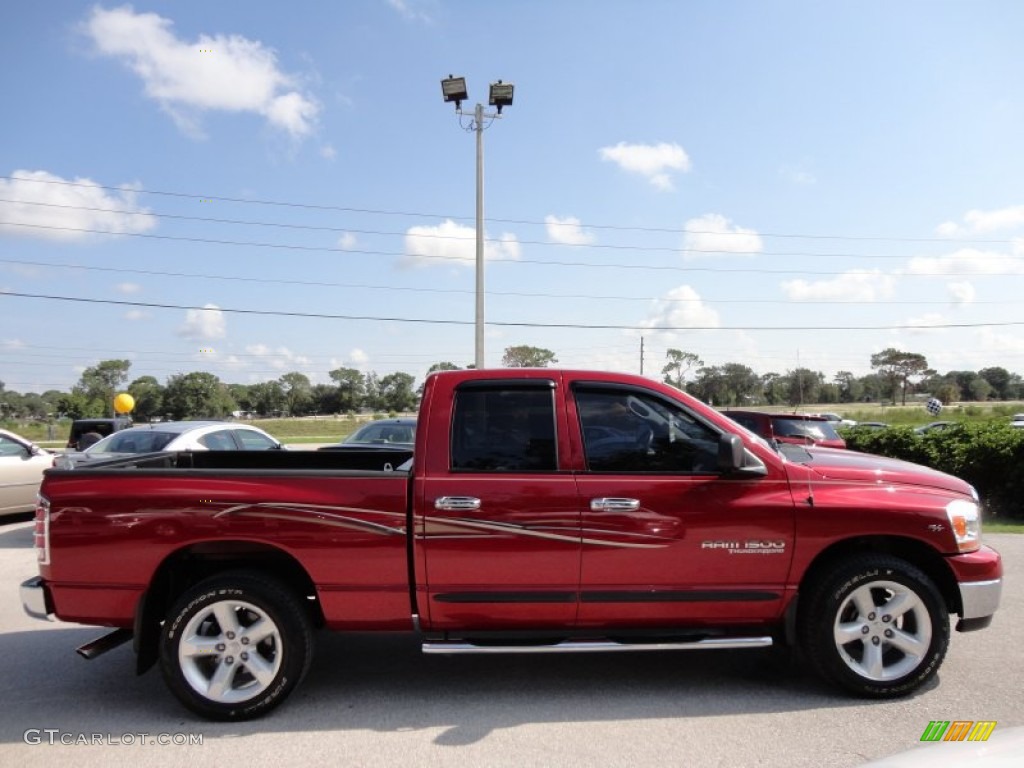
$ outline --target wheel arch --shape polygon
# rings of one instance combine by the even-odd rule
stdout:
[[[836,542],[823,550],[813,559],[800,580],[796,598],[788,607],[785,622],[787,643],[792,644],[796,641],[795,628],[800,609],[800,596],[806,594],[810,588],[840,563],[854,556],[869,553],[885,554],[902,559],[918,568],[928,576],[937,587],[950,613],[959,613],[962,609],[960,592],[955,576],[942,555],[927,543],[908,537],[885,535],[853,537]]]
[[[136,673],[142,674],[155,664],[159,655],[159,637],[160,623],[179,596],[200,581],[225,571],[242,570],[256,571],[275,578],[296,596],[308,598],[305,603],[314,626],[323,627],[324,619],[313,580],[297,559],[286,551],[264,543],[241,540],[194,543],[168,555],[156,570],[137,606],[134,625],[134,646],[136,653]]]

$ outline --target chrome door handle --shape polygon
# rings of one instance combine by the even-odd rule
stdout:
[[[435,499],[434,506],[436,510],[453,511],[474,511],[480,509],[481,503],[480,499],[472,497],[458,496],[445,496]]]
[[[603,498],[595,498],[590,501],[590,510],[593,512],[634,512],[640,509],[640,500],[636,499],[626,498],[605,497]]]

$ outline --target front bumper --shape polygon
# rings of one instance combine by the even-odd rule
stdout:
[[[950,565],[958,584],[960,603],[958,612],[961,619],[956,626],[957,631],[970,631],[985,628],[990,624],[1000,602],[1003,579],[1002,565],[999,553],[987,546],[982,546],[977,551],[951,557],[947,561]]]
[[[53,612],[52,601],[47,587],[42,577],[36,576],[22,583],[20,587],[20,594],[23,608],[27,614],[35,618],[49,620]]]
[[[990,624],[993,616],[999,605],[1002,588],[1002,578],[993,580],[959,583],[962,609],[960,613],[961,618],[956,627],[957,631],[969,631],[986,628]]]

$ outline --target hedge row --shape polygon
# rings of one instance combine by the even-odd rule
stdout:
[[[989,516],[1024,518],[1024,429],[1013,428],[1003,421],[979,423],[964,423],[921,435],[906,427],[891,427],[887,429],[845,429],[843,433],[849,449],[901,459],[930,467],[966,480],[977,488]]]

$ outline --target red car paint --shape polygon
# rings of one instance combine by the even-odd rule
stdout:
[[[322,623],[334,630],[412,630],[443,638],[507,632],[588,636],[621,631],[703,629],[726,634],[744,628],[782,639],[802,593],[843,553],[895,553],[928,572],[942,590],[950,613],[981,621],[966,611],[956,585],[997,583],[1001,578],[1000,555],[986,546],[957,544],[946,508],[953,500],[970,505],[973,491],[964,481],[914,465],[848,451],[796,447],[787,457],[705,404],[655,380],[614,373],[537,369],[444,371],[426,379],[411,471],[345,471],[346,451],[303,465],[324,454],[293,452],[281,457],[234,457],[229,468],[193,469],[135,466],[46,472],[36,519],[41,578],[32,584],[60,620],[139,630],[156,604],[164,611],[195,567],[204,575],[239,566],[307,579]],[[741,441],[743,466],[727,471],[718,462],[734,435]],[[266,468],[268,460],[286,462],[287,468]],[[508,405],[526,402],[520,414]]]

